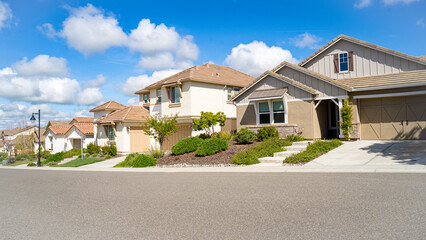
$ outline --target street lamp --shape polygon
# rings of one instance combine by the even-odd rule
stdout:
[[[38,136],[36,132],[36,134],[38,138],[38,159],[37,166],[40,167],[41,165],[41,160],[40,162],[41,157],[41,153],[40,149],[41,145],[40,140],[40,110],[39,108],[38,113],[32,113],[32,115],[30,119],[31,123],[34,123],[36,120],[35,115],[39,116],[38,117]]]

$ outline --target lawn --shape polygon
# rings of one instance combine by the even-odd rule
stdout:
[[[88,158],[80,159],[82,158],[78,158],[76,159],[75,159],[63,164],[55,165],[52,167],[79,167],[81,166],[90,164],[102,161],[106,160],[105,159],[97,158]]]
[[[24,160],[22,161],[18,161],[14,163],[10,164],[8,162],[7,166],[16,166],[30,163],[31,162],[37,162],[37,160]]]

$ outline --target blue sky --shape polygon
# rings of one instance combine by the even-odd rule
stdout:
[[[77,116],[90,115],[87,110],[104,101],[115,100],[124,104],[136,104],[133,92],[155,81],[193,65],[208,62],[229,66],[255,76],[284,60],[298,62],[338,35],[343,34],[416,56],[426,55],[426,0],[353,0],[297,1],[217,1],[205,3],[197,1],[106,1],[0,0],[0,121],[0,128],[12,127],[20,121],[29,119],[32,111],[42,108],[43,120],[71,118]]]

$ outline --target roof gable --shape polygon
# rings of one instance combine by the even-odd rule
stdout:
[[[150,117],[149,111],[143,107],[137,106],[130,106],[125,108],[111,113],[103,117],[98,119],[95,123],[102,124],[108,124],[118,122],[144,122],[146,118]]]
[[[109,101],[104,103],[90,110],[90,112],[108,111],[120,110],[121,109],[125,108],[126,106],[115,101],[111,100]]]

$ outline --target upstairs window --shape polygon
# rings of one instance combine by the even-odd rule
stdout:
[[[157,102],[160,103],[161,103],[161,89],[158,89],[157,92]]]
[[[171,100],[170,98],[171,103],[180,103],[180,94],[179,87],[177,86],[173,87],[171,87],[170,90],[170,94]]]
[[[149,94],[145,94],[144,96],[143,94],[143,102],[145,103],[149,103],[150,101],[150,95]]]
[[[240,88],[235,88],[229,87],[228,90],[228,94],[227,98],[229,102],[232,98],[232,96],[233,96],[240,91]]]
[[[348,53],[340,53],[339,56],[339,70],[340,72],[344,72],[349,70],[348,55]]]

